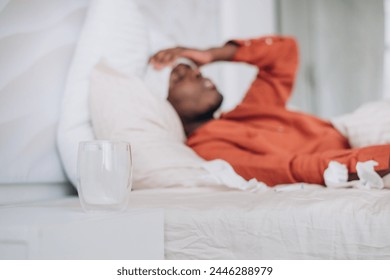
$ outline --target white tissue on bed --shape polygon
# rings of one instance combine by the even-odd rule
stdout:
[[[358,185],[357,183],[357,188],[362,189],[383,189],[384,187],[384,183],[382,179],[374,169],[374,167],[378,165],[378,162],[377,162],[373,160],[369,160],[371,161],[362,162],[358,162],[356,166],[357,173],[359,178],[360,179]]]
[[[330,161],[328,167],[324,172],[324,177],[325,185],[330,188],[342,188],[348,186],[352,186],[347,182],[348,180],[348,171],[346,166],[336,161]]]
[[[253,192],[257,192],[266,190],[271,189],[267,185],[254,179],[247,181],[236,173],[230,164],[223,160],[211,160],[213,161],[208,161],[203,164],[203,168],[207,170],[214,179],[220,184],[233,189],[237,189],[245,191]]]
[[[356,166],[357,174],[360,180],[348,181],[348,171],[345,165],[335,161],[331,161],[328,166],[324,173],[324,177],[325,185],[329,188],[343,188],[350,187],[367,190],[374,189],[382,189],[384,186],[384,182],[373,168],[379,164],[375,161],[371,160],[364,162],[358,162]]]

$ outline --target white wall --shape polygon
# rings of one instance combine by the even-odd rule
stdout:
[[[383,97],[387,99],[390,99],[390,0],[384,0],[385,8],[385,48],[384,65],[384,69],[383,88]]]
[[[279,25],[281,33],[295,35],[299,41],[301,57],[298,77],[292,102],[302,109],[320,116],[327,118],[350,112],[365,103],[382,97],[382,84],[384,52],[384,25],[383,0],[278,0]]]
[[[84,18],[88,0],[0,0],[0,183],[43,182],[62,182],[66,180],[57,151],[55,139],[56,138],[57,124],[64,85],[68,69]]]
[[[276,29],[275,9],[274,0],[220,0],[220,17],[219,22],[221,43],[233,38],[248,38],[271,34],[275,33]],[[233,108],[242,98],[248,88],[256,73],[256,69],[247,65],[237,64],[225,64],[221,71],[221,78],[223,82],[220,86],[222,92],[225,96],[225,101],[223,105],[223,110],[228,110]]]

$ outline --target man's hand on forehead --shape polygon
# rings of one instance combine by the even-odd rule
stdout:
[[[149,61],[156,69],[160,69],[169,66],[174,66],[177,64],[184,64],[188,65],[192,68],[198,66],[198,67],[213,61],[212,56],[210,52],[206,50],[200,50],[181,47],[177,47],[175,48],[171,48],[162,50],[158,52],[151,57]],[[183,60],[183,58],[191,60],[189,61]]]

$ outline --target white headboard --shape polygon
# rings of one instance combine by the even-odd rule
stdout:
[[[33,0],[29,1],[17,0],[10,1],[0,1],[0,130],[0,182],[4,183],[25,182],[60,182],[66,180],[56,149],[55,140],[60,103],[67,71],[84,17],[88,0]]]

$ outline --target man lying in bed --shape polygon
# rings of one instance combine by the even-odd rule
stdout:
[[[239,40],[229,42],[223,46],[206,50],[199,50],[178,47],[161,51],[152,56],[150,62],[157,69],[173,64],[177,58],[182,57],[190,59],[200,66],[217,61],[228,61],[245,62],[258,67],[259,71],[255,79],[242,102],[233,110],[222,115],[217,119],[212,118],[224,99],[213,83],[208,79],[203,77],[197,68],[182,64],[175,66],[170,75],[168,100],[176,110],[181,119],[188,138],[187,144],[206,160],[223,159],[230,163],[238,174],[247,179],[255,178],[271,186],[276,184],[302,182],[324,184],[323,174],[330,161],[333,160],[346,165],[349,173],[349,179],[356,179],[356,163],[371,160],[378,161],[375,171],[382,176],[390,173],[390,145],[373,146],[356,149],[351,149],[346,138],[339,133],[330,123],[314,116],[285,109],[293,87],[298,64],[298,53],[296,40],[286,37],[272,36],[243,41]]]

